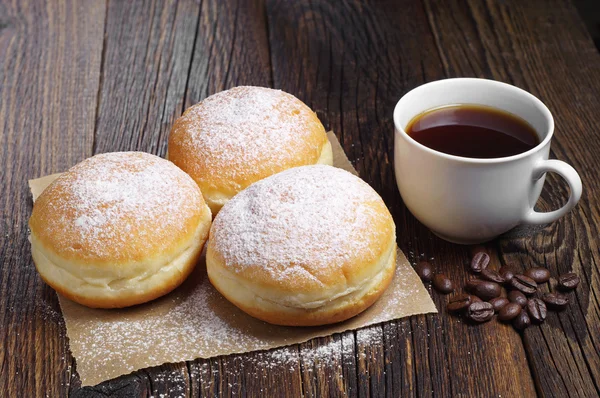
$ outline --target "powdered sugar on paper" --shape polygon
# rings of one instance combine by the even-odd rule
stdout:
[[[428,293],[402,252],[398,251],[396,273],[389,287],[375,304],[363,313],[343,323],[316,328],[278,327],[257,320],[240,311],[221,296],[208,282],[203,259],[184,284],[170,294],[147,304],[121,310],[94,310],[79,305],[59,296],[72,354],[75,358],[82,385],[93,385],[138,369],[174,362],[268,349],[304,342],[316,337],[329,335],[411,315],[437,311]],[[337,352],[353,342],[346,342],[347,336],[343,334],[342,343],[333,341],[313,348],[308,344],[297,350],[284,348],[241,357],[240,364],[247,366],[255,366],[260,369],[270,369],[279,366],[298,367],[298,360],[321,362],[337,356]],[[353,170],[334,136],[331,132],[329,136],[333,149],[335,166]],[[29,181],[34,197],[47,186],[51,177]],[[357,336],[361,339],[367,335],[360,331]]]
[[[97,383],[140,368],[154,366],[169,362],[176,362],[258,350],[264,350],[306,341],[314,337],[324,336],[418,313],[436,311],[432,303],[424,308],[416,309],[415,303],[430,298],[401,252],[398,252],[398,264],[395,277],[390,287],[372,307],[358,316],[342,323],[320,327],[287,327],[271,325],[246,315],[221,296],[212,286],[207,278],[204,259],[187,281],[179,288],[169,295],[150,303],[124,310],[96,310],[87,308],[60,297],[61,306],[65,314],[71,349],[77,360],[77,369],[85,385]],[[263,366],[273,367],[294,361],[285,350],[260,355]],[[334,343],[310,350],[302,350],[301,354],[304,360],[315,360],[333,355],[338,348]],[[369,331],[359,332],[358,338],[368,338]]]

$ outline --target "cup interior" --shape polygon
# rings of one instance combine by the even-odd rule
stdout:
[[[474,78],[457,78],[441,80],[419,86],[402,97],[394,109],[394,121],[396,130],[406,134],[405,128],[412,119],[425,111],[444,106],[463,104],[483,105],[500,109],[520,117],[526,121],[536,130],[540,143],[536,148],[546,143],[551,137],[554,127],[552,115],[546,106],[537,98],[524,90],[508,84],[490,80]]]

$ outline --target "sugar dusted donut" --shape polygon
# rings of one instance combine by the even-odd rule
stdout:
[[[260,87],[240,86],[216,94],[189,108],[174,124],[169,137],[168,158],[193,178],[198,184],[214,216],[228,200],[254,182],[292,167],[316,164],[332,164],[332,150],[323,126],[313,111],[297,98],[283,91]]]
[[[212,284],[231,302],[252,316],[274,324],[285,325],[312,326],[343,321],[360,313],[376,301],[388,286],[394,274],[396,255],[395,224],[386,206],[378,194],[361,179],[343,170],[329,166],[316,165],[293,168],[255,183],[229,201],[221,210],[213,222],[206,254],[208,276]]]
[[[86,306],[100,308],[118,308],[146,302],[170,292],[186,278],[194,267],[207,238],[211,222],[211,213],[194,181],[169,161],[141,152],[103,153],[85,160],[57,178],[40,196],[35,203],[29,223],[31,231],[32,256],[42,278],[63,296]]]

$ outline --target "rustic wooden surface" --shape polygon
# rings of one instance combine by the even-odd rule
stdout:
[[[481,397],[558,396],[594,397],[600,395],[600,182],[600,124],[595,121],[600,107],[600,58],[573,5],[562,0],[502,1],[270,1],[222,0],[57,2],[0,0],[0,396],[303,396],[456,396]],[[495,267],[508,263],[519,269],[535,264],[545,265],[555,274],[572,270],[582,275],[582,283],[567,311],[550,315],[547,323],[518,334],[511,327],[494,322],[479,326],[467,325],[444,313],[445,297],[432,293],[441,314],[413,317],[271,351],[193,361],[147,369],[92,387],[81,388],[54,292],[40,281],[32,262],[27,239],[27,221],[31,208],[26,179],[64,170],[92,154],[118,150],[141,150],[164,155],[169,127],[187,106],[223,89],[242,84],[272,86],[295,94],[315,110],[327,128],[334,130],[360,175],[383,196],[396,221],[400,246],[412,261],[422,255],[432,258],[436,267],[458,281],[467,278],[465,262],[476,248],[449,244],[435,237],[404,208],[395,186],[392,165],[393,125],[390,117],[396,101],[410,89],[430,80],[458,76],[487,77],[515,84],[537,95],[552,111],[557,123],[552,156],[568,161],[579,171],[585,188],[579,207],[561,220],[544,228],[522,230],[485,245]],[[562,205],[569,191],[560,179],[550,175],[538,206],[546,210]]]

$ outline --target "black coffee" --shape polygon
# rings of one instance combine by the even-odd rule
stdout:
[[[432,149],[452,155],[474,158],[495,158],[511,156],[528,151],[538,145],[540,141],[533,127],[521,118],[504,111],[491,107],[465,104],[440,107],[425,112],[412,119],[405,130],[416,141]]]

